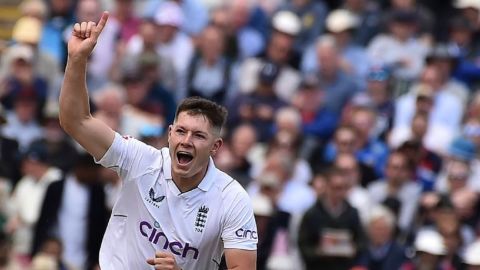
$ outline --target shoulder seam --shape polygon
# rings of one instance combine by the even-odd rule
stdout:
[[[235,181],[232,177],[231,180],[222,190],[222,194],[228,186]]]

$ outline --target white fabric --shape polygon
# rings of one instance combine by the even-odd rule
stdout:
[[[371,210],[372,205],[373,206],[371,201],[369,195],[368,191],[364,188],[358,185],[353,187],[350,191],[348,195],[347,200],[352,206],[358,210],[360,218],[363,223],[366,223],[367,220]]]
[[[11,198],[11,206],[13,210],[12,214],[20,219],[22,225],[14,232],[14,250],[21,254],[28,254],[31,250],[31,243],[33,240],[33,228],[38,220],[45,194],[49,184],[60,179],[62,175],[60,170],[52,167],[46,171],[44,175],[38,180],[37,180],[30,176],[24,176],[17,184]]]
[[[19,147],[21,151],[25,151],[32,142],[43,137],[43,132],[39,124],[35,121],[31,121],[27,123],[22,123],[14,112],[7,113],[7,124],[4,125],[2,130],[5,137],[15,139],[19,143]]]
[[[370,59],[374,62],[380,64],[398,67],[394,70],[394,74],[397,78],[410,80],[415,79],[420,75],[424,65],[424,60],[428,52],[428,47],[415,38],[411,38],[404,42],[397,39],[390,35],[381,34],[375,37],[368,46],[367,51]],[[398,62],[404,61],[408,62],[405,66],[401,66]]]
[[[64,190],[62,197],[62,203],[59,214],[59,222],[58,226],[60,239],[62,240],[64,246],[63,253],[63,260],[77,269],[86,269],[87,255],[86,249],[88,210],[90,194],[88,188],[84,185],[81,184],[71,175],[66,178]]]
[[[250,199],[239,183],[215,167],[211,158],[207,173],[197,188],[181,194],[172,179],[169,150],[165,148],[158,150],[130,137],[122,137],[117,133],[114,142],[99,163],[118,172],[123,181],[123,186],[120,197],[114,207],[100,250],[100,267],[104,270],[131,269],[151,269],[146,262],[146,258],[153,258],[156,251],[167,251],[173,254],[179,267],[183,269],[216,269],[221,258],[224,248],[255,250],[258,237]],[[200,210],[208,208],[208,212],[201,219],[205,222],[199,222]]]
[[[177,91],[175,92],[177,100],[180,100],[186,96],[186,78],[190,62],[194,52],[194,48],[193,43],[189,37],[182,32],[177,32],[172,40],[167,43],[159,43],[156,47],[157,53],[161,56],[172,61],[177,77]],[[127,53],[132,54],[137,54],[143,51],[144,43],[143,45],[143,40],[140,35],[134,35],[127,44]]]
[[[287,66],[283,66],[275,82],[274,87],[275,92],[278,97],[287,102],[291,102],[291,100],[296,92],[300,84],[301,80],[300,73],[292,68]],[[258,74],[259,74],[263,64],[264,64],[262,60],[257,58],[251,58],[245,60],[241,66],[239,71],[238,86],[241,93],[249,93],[253,92],[256,88],[258,83]]]
[[[399,211],[398,216],[397,222],[400,229],[405,231],[411,226],[412,222],[417,210],[417,206],[421,195],[421,187],[417,183],[413,182],[404,183],[397,193],[396,198],[401,202],[401,207]],[[381,203],[387,198],[388,194],[388,185],[387,180],[377,180],[369,185],[368,188],[370,195],[371,200],[376,203]]]

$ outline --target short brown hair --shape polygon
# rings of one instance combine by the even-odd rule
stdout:
[[[186,112],[190,115],[201,115],[207,118],[213,127],[220,130],[225,124],[228,113],[225,107],[207,99],[195,96],[184,99],[179,105],[176,112],[175,117],[175,121],[181,112]]]

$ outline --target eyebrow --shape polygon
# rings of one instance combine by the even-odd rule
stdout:
[[[209,134],[209,133],[204,131],[198,130],[191,130],[183,126],[177,124],[176,128],[175,129],[181,128],[182,129],[191,131],[196,134],[202,134],[206,136],[210,135]]]

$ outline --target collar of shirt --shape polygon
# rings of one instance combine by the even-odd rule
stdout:
[[[197,187],[198,188],[203,191],[207,192],[213,184],[215,177],[217,173],[217,168],[216,168],[214,163],[212,157],[210,157],[207,171],[204,177]],[[172,168],[170,155],[169,150],[168,148],[163,148],[161,152],[162,152],[163,160],[163,166],[162,168],[165,179],[166,180],[173,180],[171,170]]]

